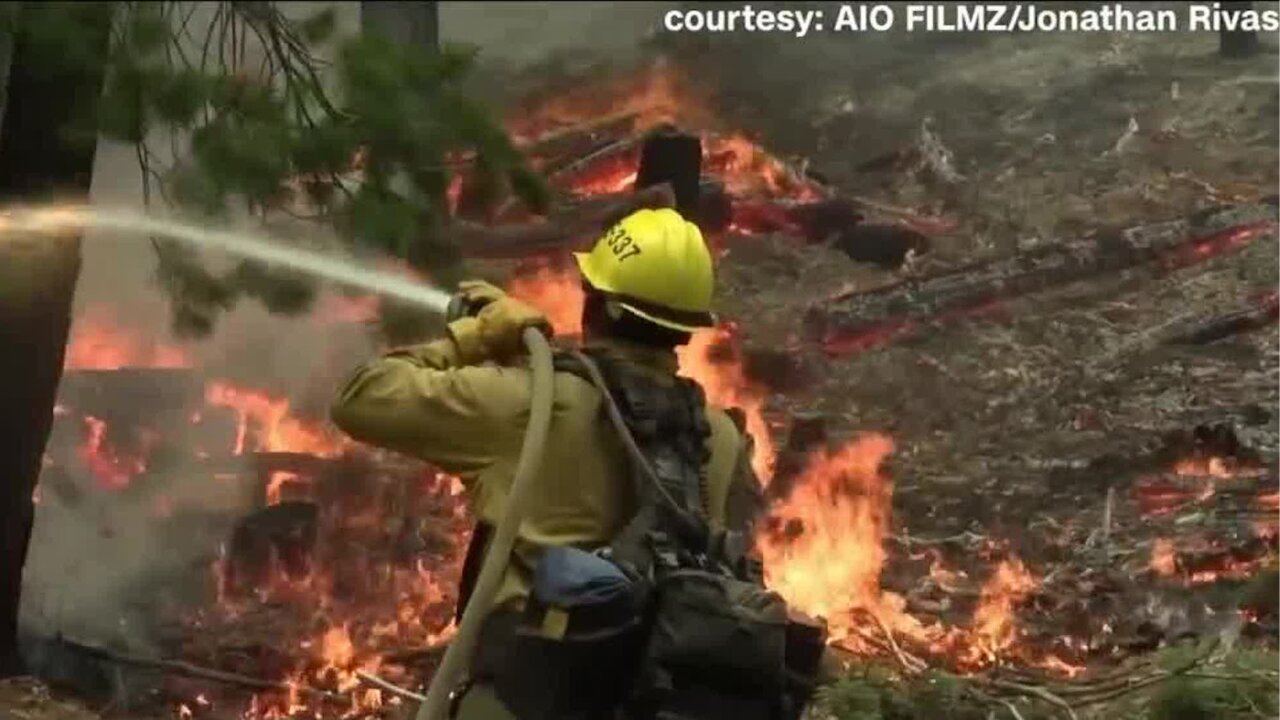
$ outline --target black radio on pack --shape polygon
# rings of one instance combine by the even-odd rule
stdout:
[[[637,190],[664,183],[669,183],[675,193],[676,209],[682,216],[691,221],[698,217],[702,151],[701,140],[695,135],[685,133],[670,125],[663,125],[651,132],[643,144],[635,186]]]

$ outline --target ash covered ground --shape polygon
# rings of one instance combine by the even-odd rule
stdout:
[[[1237,253],[1170,273],[1142,269],[1108,275],[1004,302],[984,319],[942,325],[886,346],[831,358],[796,336],[800,320],[811,305],[842,290],[864,289],[1066,239],[1179,218],[1214,206],[1256,202],[1274,194],[1277,181],[1277,89],[1274,54],[1242,62],[1216,58],[1216,38],[1203,35],[900,38],[840,63],[841,48],[805,49],[834,71],[810,74],[803,87],[785,85],[786,48],[770,58],[759,86],[786,92],[781,119],[748,87],[730,104],[773,135],[769,147],[802,156],[844,191],[956,223],[953,230],[934,235],[933,251],[897,274],[854,263],[835,249],[803,247],[773,236],[737,238],[720,267],[726,315],[740,318],[747,347],[788,353],[801,386],[770,398],[773,415],[815,410],[831,418],[833,434],[880,430],[893,436],[893,522],[899,562],[928,546],[928,562],[941,556],[981,578],[974,551],[993,541],[1023,558],[1045,582],[1037,591],[1048,634],[1075,612],[1095,632],[1119,628],[1116,617],[1137,607],[1153,610],[1134,624],[1166,613],[1166,591],[1181,597],[1188,578],[1151,569],[1152,550],[1233,542],[1249,535],[1251,521],[1274,518],[1275,508],[1264,503],[1239,516],[1208,501],[1152,510],[1141,489],[1151,476],[1169,472],[1178,456],[1195,454],[1194,428],[1227,425],[1261,468],[1247,473],[1265,492],[1275,492],[1277,340],[1274,321],[1257,331],[1194,347],[1164,342],[1173,329],[1241,306],[1277,285],[1277,248],[1272,234]],[[919,571],[898,573],[891,560],[884,587],[928,597]],[[923,127],[946,148],[942,172],[921,155]],[[1113,493],[1109,542],[1100,542],[1109,487]],[[1275,580],[1269,577],[1266,593],[1274,607]]]

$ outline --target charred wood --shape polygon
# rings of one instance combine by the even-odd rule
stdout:
[[[702,150],[701,140],[695,135],[680,132],[672,126],[663,126],[650,133],[642,145],[635,183],[637,190],[665,183],[671,185],[675,198],[675,209],[686,218],[694,218],[698,215],[701,172]]]
[[[600,149],[622,137],[632,135],[639,115],[631,111],[608,115],[559,129],[517,144],[527,155],[543,159],[543,172],[553,172],[567,163]]]
[[[226,588],[233,595],[242,595],[267,584],[278,560],[280,569],[289,577],[296,579],[306,576],[317,537],[319,514],[318,508],[314,503],[290,501],[277,504],[255,512],[240,520],[233,529],[228,545],[225,570]]]
[[[766,499],[770,501],[781,500],[789,494],[796,480],[808,461],[811,454],[824,448],[828,441],[827,420],[826,416],[819,413],[808,413],[801,412],[793,414],[786,441],[778,455],[773,479],[766,488]]]
[[[1266,219],[1241,222],[1219,230],[1206,230],[1187,220],[1133,228],[1117,234],[1065,241],[1013,256],[973,263],[948,272],[900,281],[874,290],[845,293],[810,308],[805,319],[806,332],[832,354],[852,352],[888,342],[930,325],[979,315],[1010,299],[1146,264],[1158,264],[1168,269],[1187,266],[1242,249],[1259,238],[1275,233],[1274,209],[1260,208]]]
[[[912,229],[901,225],[875,224],[858,224],[843,230],[833,241],[832,246],[853,260],[877,265],[890,270],[901,268],[908,259],[928,252],[930,245],[928,238]]]
[[[1274,327],[1280,314],[1280,295],[1273,292],[1261,296],[1247,306],[1200,321],[1176,331],[1165,341],[1169,344],[1188,344],[1195,345],[1211,343],[1235,335],[1249,332],[1267,327]]]

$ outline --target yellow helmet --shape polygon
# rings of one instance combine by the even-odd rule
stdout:
[[[607,231],[588,253],[574,253],[579,269],[586,281],[595,289],[609,296],[623,309],[658,325],[677,330],[690,331],[714,325],[716,320],[711,312],[714,277],[711,256],[698,227],[682,218],[675,210],[665,209],[641,209],[626,217]]]

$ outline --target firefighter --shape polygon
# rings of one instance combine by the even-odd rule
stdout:
[[[359,368],[340,393],[332,410],[333,422],[357,440],[415,456],[461,478],[479,524],[464,569],[459,606],[464,605],[483,553],[486,531],[500,520],[530,411],[530,375],[522,360],[521,332],[531,326],[552,332],[542,312],[481,281],[461,283],[460,294],[482,307],[475,315],[451,321],[445,338],[393,351]],[[613,717],[596,708],[552,711],[538,705],[554,702],[504,690],[505,675],[533,678],[537,671],[551,673],[530,690],[547,695],[558,678],[573,676],[569,693],[609,705],[623,691],[635,640],[601,646],[566,670],[544,651],[536,659],[484,661],[513,647],[520,618],[527,615],[540,558],[552,548],[596,549],[607,546],[635,511],[627,453],[605,416],[602,392],[581,375],[556,366],[553,415],[542,468],[503,581],[478,648],[479,663],[455,706],[455,716],[467,720],[548,717]],[[584,349],[603,362],[628,369],[663,387],[678,384],[676,348],[688,342],[693,331],[713,325],[712,298],[714,281],[711,256],[699,229],[672,209],[636,210],[609,229],[588,252],[575,254],[585,293],[582,321]],[[750,465],[751,438],[722,410],[705,407],[706,449],[703,477],[708,520],[712,528],[746,531],[760,505],[760,491]],[[543,617],[539,631],[552,638],[566,630]]]

